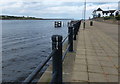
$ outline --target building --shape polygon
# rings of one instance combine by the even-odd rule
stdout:
[[[98,9],[93,11],[93,18],[97,17],[101,17],[112,16],[116,16],[120,14],[120,10],[107,10],[105,11],[100,8],[98,8]]]

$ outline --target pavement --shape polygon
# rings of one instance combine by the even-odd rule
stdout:
[[[87,82],[85,83],[92,82],[118,82],[118,40],[117,42],[118,37],[117,28],[114,28],[118,26],[116,25],[111,24],[96,22],[95,21],[93,26],[91,26],[89,25],[89,21],[87,21],[86,24],[86,28],[87,29],[83,30],[83,24],[81,24],[81,28],[78,34],[78,39],[76,50],[76,55],[74,64],[72,74],[71,82]]]
[[[94,21],[94,25],[95,23],[94,27],[96,27],[96,28],[104,33],[109,36],[114,40],[118,41],[118,25],[114,24],[110,24],[101,22],[98,22]],[[120,25],[119,24],[119,26],[120,26]]]

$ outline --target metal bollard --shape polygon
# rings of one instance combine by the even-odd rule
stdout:
[[[79,21],[79,28],[80,30],[81,21]]]
[[[52,50],[56,49],[57,42],[56,35],[53,35],[52,38]]]
[[[76,29],[74,27],[74,40],[76,40]]]
[[[61,84],[62,84],[62,38],[63,40],[62,36],[58,35],[53,35],[52,38],[52,47],[53,51],[55,48],[57,51],[53,56],[52,60],[53,59],[52,63],[53,61],[53,74],[57,73],[56,74],[56,78],[55,76],[54,82]],[[54,84],[54,83],[53,82],[53,84]]]
[[[74,40],[76,40],[77,30],[77,28],[75,24],[74,26]]]
[[[93,21],[90,21],[90,26],[93,26]]]
[[[80,21],[80,26],[81,26],[81,19]],[[80,28],[80,27],[79,27],[79,28]]]
[[[68,41],[69,45],[70,43],[69,51],[72,52],[73,50],[73,27],[68,27],[68,34],[69,32]]]
[[[79,27],[79,23],[77,23],[77,34],[78,36]]]
[[[76,34],[77,36],[80,28],[81,22],[80,20],[79,22],[77,22],[74,26],[74,40],[76,40]]]
[[[84,20],[83,27],[85,30],[85,22]]]
[[[62,84],[62,38],[63,40],[62,36],[59,35],[58,38],[58,60],[59,58],[58,63],[57,67],[58,65],[58,80],[59,84]]]

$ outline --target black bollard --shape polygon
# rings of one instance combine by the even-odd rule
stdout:
[[[53,77],[55,73],[55,75],[54,79],[55,77],[54,82],[53,84],[57,83],[58,84],[62,84],[62,36],[58,35],[53,35],[52,38],[52,47],[53,51],[55,48],[57,50],[55,54],[53,55],[52,60],[53,58],[52,64],[53,62]]]
[[[77,30],[77,34],[78,36],[79,26],[79,22],[77,22],[76,26],[77,24],[77,29],[76,32]]]
[[[69,51],[72,52],[73,50],[73,27],[68,27],[68,34],[69,32],[68,41],[69,45],[70,43]]]
[[[74,32],[73,30],[74,34],[74,40],[76,40],[77,32],[77,24],[74,24],[73,26],[74,28]]]
[[[85,29],[85,20],[83,24],[83,29]]]
[[[74,40],[76,40],[76,27],[74,25]]]
[[[53,35],[52,38],[52,50],[56,49],[57,42],[56,35]]]
[[[90,26],[93,26],[93,21],[90,21]]]
[[[58,80],[59,84],[62,84],[62,38],[63,40],[62,36],[59,35],[58,38],[58,58],[59,56],[58,60],[59,58],[58,63]]]

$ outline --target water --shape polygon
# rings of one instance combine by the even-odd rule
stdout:
[[[2,70],[3,70],[2,74],[3,78],[3,82],[10,82],[23,81],[25,77],[26,77],[34,70],[37,65],[43,62],[50,53],[51,51],[51,36],[55,34],[58,34],[63,36],[64,38],[67,34],[67,24],[68,20],[61,21],[64,23],[64,24],[62,28],[54,28],[54,21],[52,20],[3,20],[2,23]]]

